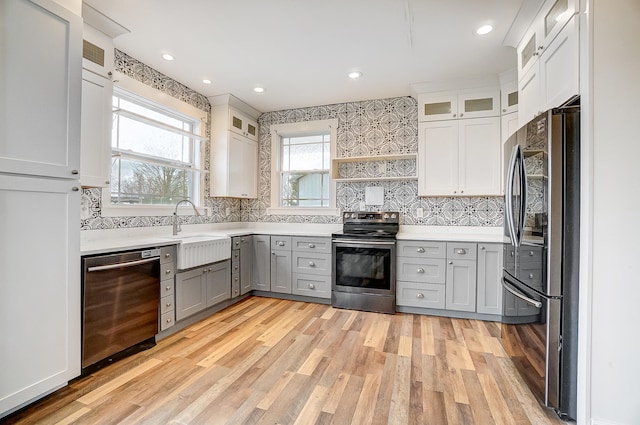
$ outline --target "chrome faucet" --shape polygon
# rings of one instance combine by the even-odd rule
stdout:
[[[175,236],[181,231],[181,227],[178,222],[178,218],[177,214],[179,205],[183,203],[187,203],[191,204],[196,215],[196,216],[200,216],[200,214],[197,209],[194,203],[191,201],[187,199],[183,199],[183,200],[178,201],[175,207],[175,210],[173,214],[173,235]]]

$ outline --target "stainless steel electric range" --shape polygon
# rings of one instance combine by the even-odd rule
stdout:
[[[395,276],[396,258],[396,237],[399,227],[399,212],[344,212],[343,217],[343,231],[332,234],[332,307],[395,314],[396,282]]]

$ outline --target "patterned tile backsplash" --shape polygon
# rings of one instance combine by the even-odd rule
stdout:
[[[269,215],[266,210],[270,206],[271,146],[270,125],[275,124],[300,122],[333,118],[338,118],[337,141],[337,157],[349,157],[417,153],[418,138],[417,102],[411,97],[390,98],[302,108],[264,113],[259,117],[259,194],[256,200],[243,200],[209,197],[208,174],[204,181],[206,205],[211,213],[207,217],[180,216],[181,223],[256,222],[326,223],[341,223],[341,216]],[[401,224],[455,226],[503,226],[504,202],[502,197],[446,197],[422,198],[417,196],[417,181],[413,179],[389,181],[353,182],[337,182],[337,208],[341,211],[359,210],[365,199],[366,186],[380,186],[384,188],[384,205],[364,207],[366,211],[392,210],[401,212]],[[115,66],[116,70],[203,110],[210,112],[210,106],[206,97],[173,80],[120,51],[116,50]],[[127,216],[121,217],[103,217],[101,213],[101,189],[83,189],[83,204],[89,206],[80,224],[83,230],[137,227],[163,226],[171,224],[171,218],[166,216],[148,217]],[[416,161],[412,159],[345,163],[340,165],[339,177],[403,177],[416,175]],[[204,156],[205,168],[209,169],[209,147],[207,143]],[[422,217],[418,217],[418,210],[422,208]]]

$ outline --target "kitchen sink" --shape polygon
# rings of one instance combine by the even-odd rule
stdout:
[[[181,239],[177,247],[177,268],[180,270],[188,269],[202,265],[224,260],[230,258],[231,250],[231,238],[226,236],[218,236],[198,234],[192,235],[181,235],[173,236],[172,239]]]

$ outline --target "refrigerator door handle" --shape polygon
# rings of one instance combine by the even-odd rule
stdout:
[[[507,222],[511,244],[515,246],[519,246],[514,221],[512,200],[514,195],[513,190],[514,176],[517,170],[516,167],[516,161],[517,159],[519,146],[514,146],[509,163],[505,191],[505,218]]]
[[[503,277],[502,282],[504,289],[511,293],[516,297],[533,306],[541,310],[543,304],[539,301],[533,299],[521,293],[515,289],[511,287],[508,281]]]
[[[518,234],[518,246],[522,245],[522,241],[524,236],[524,230],[526,218],[527,198],[527,191],[528,185],[524,153],[521,147],[518,145],[519,166],[520,178],[520,195],[521,202],[519,222]]]

